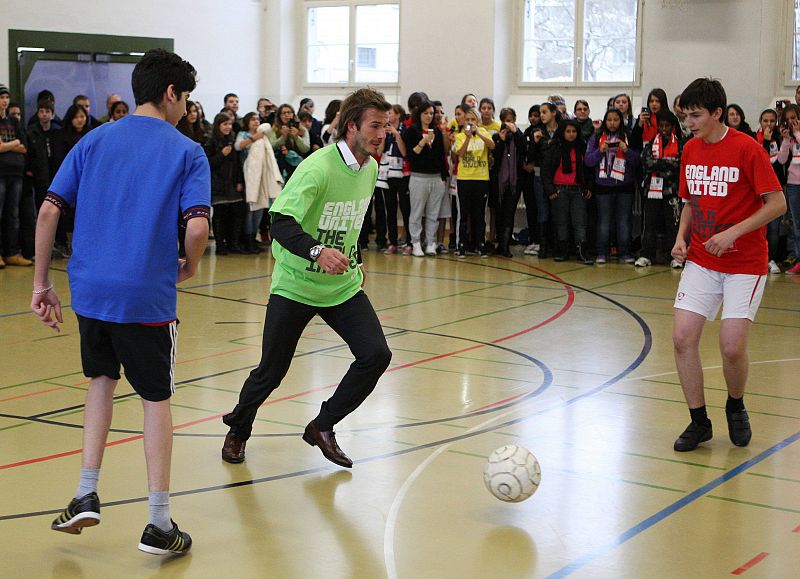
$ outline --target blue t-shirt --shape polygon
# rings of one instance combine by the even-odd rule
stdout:
[[[73,239],[73,254],[68,266],[72,309],[82,316],[116,323],[161,323],[176,319],[179,217],[192,207],[210,207],[210,172],[207,158],[202,148],[165,121],[149,117],[130,115],[116,122],[104,124],[88,133],[68,154],[48,189],[75,209],[75,225]]]

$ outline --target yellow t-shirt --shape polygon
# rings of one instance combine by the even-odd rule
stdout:
[[[498,132],[501,128],[501,124],[499,120],[493,119],[491,123],[487,124],[481,124],[481,127],[485,129],[492,135]]]
[[[458,167],[458,180],[489,180],[489,150],[484,141],[477,136],[471,136],[466,153],[460,159]],[[462,132],[456,135],[455,145],[456,151],[460,150],[467,138],[466,134]],[[479,131],[485,138],[492,138],[487,130],[479,126]]]

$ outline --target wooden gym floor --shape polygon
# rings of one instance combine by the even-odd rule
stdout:
[[[725,389],[717,343],[718,323],[708,324],[702,343],[708,401],[716,437],[693,453],[674,453],[672,443],[689,421],[676,373],[671,347],[672,303],[680,273],[665,267],[637,268],[615,264],[589,267],[517,255],[512,259],[413,258],[372,252],[366,253],[367,291],[380,316],[393,354],[392,365],[369,400],[337,428],[339,443],[356,462],[352,472],[338,468],[300,440],[300,433],[352,361],[348,349],[317,317],[306,330],[287,380],[260,411],[244,465],[222,463],[219,450],[226,430],[219,417],[234,406],[241,383],[259,358],[262,326],[272,266],[271,255],[204,257],[199,275],[183,284],[179,296],[180,334],[173,409],[175,429],[171,514],[195,539],[189,556],[169,559],[143,554],[135,548],[147,518],[141,406],[124,380],[119,384],[113,425],[100,482],[103,524],[75,536],[50,531],[50,522],[72,497],[78,477],[86,380],[81,373],[77,321],[68,307],[61,335],[40,326],[28,309],[33,270],[9,267],[0,272],[0,549],[3,577],[502,577],[721,577],[733,573],[756,577],[796,577],[800,568],[800,299],[800,280],[783,275],[770,276],[750,344],[751,364],[747,398],[755,435],[749,448],[736,448],[728,441],[724,413]],[[488,494],[481,477],[486,455],[508,442],[528,447],[539,459],[543,472],[540,490],[527,502],[506,505]],[[55,262],[52,277],[65,305],[70,303],[64,261]]]

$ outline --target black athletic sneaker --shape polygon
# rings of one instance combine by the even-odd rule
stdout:
[[[181,554],[186,552],[191,548],[192,540],[188,533],[180,531],[176,523],[171,520],[173,527],[169,532],[165,532],[153,524],[148,524],[145,528],[138,547],[140,551],[158,555],[164,555],[172,553]]]
[[[737,446],[744,447],[748,445],[752,437],[752,433],[749,421],[749,416],[747,410],[742,407],[742,410],[734,412],[728,412],[726,409],[726,415],[730,440]]]
[[[711,440],[713,433],[711,423],[707,426],[701,425],[693,420],[689,425],[674,443],[674,451],[683,452],[694,450],[701,443]]]
[[[74,497],[67,507],[51,524],[51,529],[72,534],[80,534],[83,528],[97,525],[100,521],[100,504],[98,496],[94,491],[78,499]]]

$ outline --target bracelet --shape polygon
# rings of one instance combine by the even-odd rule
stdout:
[[[54,289],[54,285],[51,282],[50,286],[40,290],[34,290],[33,289],[32,294],[37,295],[45,294],[46,293],[53,289]]]

